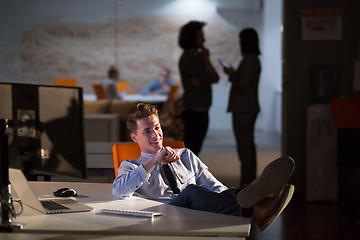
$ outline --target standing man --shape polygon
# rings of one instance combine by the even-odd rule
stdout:
[[[261,68],[259,57],[260,53],[258,45],[258,36],[256,31],[251,28],[243,29],[239,34],[239,39],[240,47],[243,58],[236,70],[231,67],[223,67],[224,72],[229,76],[229,80],[232,84],[230,92],[228,107],[228,112],[232,113],[233,130],[235,135],[237,147],[238,156],[241,163],[241,173],[240,186],[251,183],[256,177],[257,162],[256,155],[256,148],[254,138],[254,129],[257,116],[260,110],[258,98],[258,87]]]
[[[207,132],[209,121],[208,112],[212,102],[212,93],[211,84],[215,83],[219,81],[219,77],[212,65],[210,61],[210,52],[204,45],[205,40],[203,30],[202,30],[206,23],[197,21],[191,21],[182,27],[181,27],[178,41],[179,45],[183,50],[179,63],[179,70],[180,72],[182,85],[184,90],[183,97],[183,110],[182,115],[184,123],[184,144],[197,155],[200,151]]]

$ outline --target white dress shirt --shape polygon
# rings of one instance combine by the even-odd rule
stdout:
[[[157,165],[151,173],[148,175],[142,165],[145,162],[154,155],[142,152],[140,158],[138,159],[127,160],[122,162],[118,170],[118,177],[113,181],[112,192],[114,196],[120,199],[124,199],[132,196],[135,192],[146,198],[161,201],[167,203],[178,195],[173,193],[167,180],[161,164]],[[181,191],[191,184],[199,185],[215,192],[221,192],[228,189],[210,173],[207,166],[193,153],[189,149],[183,148],[179,150],[180,160],[172,163],[171,165],[175,173],[178,187]]]

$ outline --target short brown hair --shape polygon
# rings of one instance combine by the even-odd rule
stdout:
[[[131,133],[135,134],[138,128],[137,123],[138,120],[149,117],[149,116],[154,115],[158,118],[159,118],[159,114],[158,111],[157,106],[149,104],[142,103],[138,103],[136,107],[132,108],[129,112],[128,117],[126,124],[126,125],[128,129]]]

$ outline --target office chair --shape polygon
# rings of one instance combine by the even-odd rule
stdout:
[[[108,97],[106,92],[101,82],[92,82],[92,87],[94,91],[97,98],[98,99],[107,99]]]
[[[63,86],[76,87],[77,85],[77,79],[73,78],[57,78],[55,79],[54,80],[54,85],[59,86]]]
[[[176,95],[180,85],[178,84],[180,83],[176,83],[172,85],[167,95],[169,101],[170,98],[170,100],[174,98]]]
[[[117,91],[120,93],[124,91],[127,91],[127,94],[131,94],[131,87],[129,82],[123,81],[119,81],[116,83]]]
[[[113,152],[114,165],[115,177],[119,176],[117,172],[120,165],[124,160],[133,159],[138,159],[141,153],[140,149],[137,143],[121,143],[117,144],[114,144],[112,148]],[[180,141],[167,141],[162,143],[165,146],[169,146],[173,148],[183,148],[185,147],[184,142]]]

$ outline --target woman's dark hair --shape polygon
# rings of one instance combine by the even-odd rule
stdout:
[[[129,131],[130,132],[135,134],[138,128],[137,123],[138,120],[149,117],[149,116],[154,115],[158,118],[159,118],[159,115],[157,107],[154,105],[142,103],[138,103],[136,107],[132,108],[129,112],[128,117],[126,124],[127,127]]]
[[[261,53],[259,49],[259,44],[258,35],[256,31],[254,29],[250,28],[245,28],[247,29],[243,29],[239,34],[241,48],[241,52],[244,54],[253,54],[260,55]]]
[[[180,47],[184,50],[188,50],[197,47],[197,35],[198,31],[203,29],[202,28],[207,24],[205,22],[195,21],[191,21],[181,27],[178,39],[178,43]]]

